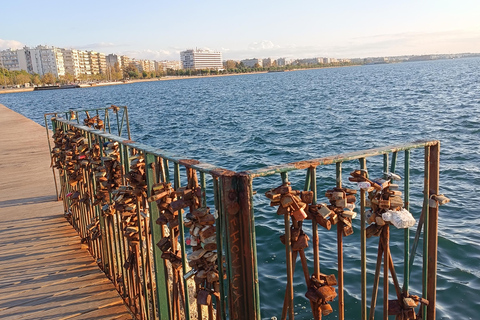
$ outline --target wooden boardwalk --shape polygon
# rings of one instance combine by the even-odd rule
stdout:
[[[45,128],[0,104],[0,294],[0,319],[132,319],[132,317],[112,284],[98,267],[87,250],[81,247],[79,236],[63,216],[63,207],[61,202],[56,201],[55,190],[51,169]]]

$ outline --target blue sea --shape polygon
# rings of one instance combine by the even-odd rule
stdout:
[[[208,78],[148,82],[106,87],[17,93],[0,95],[0,103],[42,124],[44,112],[97,107],[113,104],[128,106],[133,139],[177,154],[207,162],[229,169],[239,171],[423,139],[441,140],[440,191],[450,198],[451,202],[440,208],[438,262],[437,319],[480,319],[480,216],[477,212],[480,200],[480,58],[401,63]],[[268,204],[263,192],[280,184],[280,176],[254,179],[255,216],[262,318],[280,317],[286,280],[285,251],[278,238],[282,233],[283,221]],[[345,319],[360,319],[360,256],[359,219],[354,221],[354,234],[344,240],[345,300]],[[411,151],[411,212],[418,219],[422,207],[423,149]],[[322,273],[336,273],[336,233],[333,227],[332,231],[320,230],[320,259]],[[310,312],[301,267],[298,262],[295,277],[295,310],[297,319],[309,319]],[[400,283],[403,283],[403,230],[391,228],[391,249]],[[324,192],[335,185],[335,165],[319,168],[317,173],[319,202],[325,202]],[[421,295],[422,241],[420,242],[411,276],[410,293]],[[367,240],[368,260],[368,295],[371,295],[378,237]],[[382,176],[382,156],[367,160],[370,176]],[[343,180],[346,186],[356,187],[346,179],[349,172],[358,167],[358,161],[344,163]],[[294,188],[302,189],[305,171],[289,174]],[[403,176],[403,154],[399,154],[397,172]],[[377,309],[378,318],[383,308],[379,298]],[[394,299],[394,290],[391,284],[390,299]],[[411,227],[411,243],[416,229]],[[306,256],[312,261],[311,249]]]

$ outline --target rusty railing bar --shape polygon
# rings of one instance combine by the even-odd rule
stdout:
[[[253,177],[253,178],[267,176],[279,173],[293,171],[301,169],[305,169],[312,166],[316,166],[325,165],[364,158],[395,152],[428,146],[432,146],[438,144],[438,140],[432,140],[428,141],[424,140],[415,141],[415,142],[376,148],[346,153],[314,159],[266,167],[254,170],[245,171]]]

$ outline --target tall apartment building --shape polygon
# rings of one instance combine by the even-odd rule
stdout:
[[[25,70],[27,69],[27,65],[26,58],[24,54],[20,54],[19,50],[14,50],[9,49],[1,51],[0,52],[0,67],[4,68],[11,71],[16,71]]]
[[[79,51],[74,49],[61,49],[63,55],[65,71],[66,74],[70,74],[76,77],[78,77],[81,73],[79,57]]]
[[[290,62],[285,58],[279,58],[276,60],[277,66],[285,66],[289,64]]]
[[[270,58],[266,58],[262,60],[262,66],[267,68],[272,66],[272,59]]]
[[[262,59],[258,59],[254,58],[253,59],[249,59],[241,60],[241,64],[242,62],[245,67],[248,67],[253,68],[257,65],[261,67],[263,66],[263,62]]]
[[[63,55],[60,49],[54,47],[42,46],[38,46],[34,48],[25,47],[18,50],[4,50],[0,52],[2,64],[6,69],[14,71],[25,70],[30,73],[36,73],[40,75],[43,75],[47,73],[51,73],[57,77],[65,74],[64,62]]]
[[[80,74],[91,75],[92,73],[92,69],[90,64],[90,60],[88,54],[88,52],[84,51],[78,51],[78,55],[80,71]]]
[[[92,74],[99,74],[100,72],[100,70],[98,62],[99,58],[98,57],[98,53],[93,51],[87,51],[89,63],[90,63],[91,69]]]
[[[121,68],[123,69],[129,65],[130,65],[131,61],[132,60],[128,57],[123,55],[120,57],[121,63]]]
[[[209,69],[218,70],[223,69],[222,57],[222,53],[208,50],[191,49],[180,52],[180,59],[182,63],[183,69],[191,69],[195,70],[202,69]]]
[[[121,70],[123,68],[122,61],[121,57],[115,54],[110,54],[106,56],[106,63],[108,67],[112,68],[116,65],[114,64],[118,64],[118,66]]]

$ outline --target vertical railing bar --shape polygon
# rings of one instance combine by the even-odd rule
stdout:
[[[114,111],[115,115],[116,115],[117,127],[118,136],[121,136],[121,129],[119,116],[118,112],[119,114],[119,110],[115,110],[117,111]]]
[[[47,116],[45,114],[44,118],[48,144],[49,147],[50,163],[51,166],[54,179],[55,189],[56,191],[57,201],[60,200],[59,195],[59,194],[55,169],[53,166],[52,150],[51,143],[51,139],[49,133]],[[52,120],[52,134],[56,133],[55,132],[54,120],[53,122]]]
[[[393,152],[392,155],[392,160],[391,165],[390,172],[395,173],[396,169],[397,160],[398,152]]]
[[[182,257],[182,268],[183,274],[187,274],[187,267],[186,269],[187,259],[184,233],[183,214],[183,210],[179,210],[178,214],[179,224],[180,246]],[[190,318],[190,314],[189,295],[188,286],[187,282],[179,278],[178,281],[183,282],[185,294],[184,298],[185,300],[185,316],[187,320],[191,319]],[[174,189],[177,190],[181,185],[180,166],[178,163],[174,163]]]
[[[389,242],[389,236],[390,238],[389,227],[387,223],[383,228],[382,234],[383,242],[383,249],[384,257],[383,261],[384,265],[383,280],[384,287],[383,288],[383,316],[384,320],[388,320],[388,303],[389,281],[389,246],[388,248]],[[389,154],[384,152],[383,157],[383,167],[384,177],[386,180],[389,170]]]
[[[431,198],[436,205],[429,206],[428,216],[429,214],[428,225],[429,228],[427,241],[428,243],[428,262],[429,260],[427,271],[428,275],[427,284],[427,293],[429,304],[427,307],[427,320],[435,320],[436,316],[436,302],[437,280],[438,241],[438,217],[439,203],[431,196],[439,194],[439,181],[440,141],[437,144],[430,147],[429,170],[429,204]]]
[[[311,186],[311,168],[308,168],[307,171],[305,179],[304,190],[306,191],[310,190]]]
[[[383,248],[384,258],[383,263],[384,261],[384,271],[383,276],[384,276],[383,280],[384,284],[383,293],[384,302],[383,309],[383,319],[388,320],[389,310],[388,302],[389,290],[389,264],[390,260],[389,247],[389,236],[390,238],[389,229],[389,224],[385,224],[383,228],[382,235]]]
[[[165,173],[165,181],[166,183],[170,183],[170,178],[169,161],[167,159],[163,159],[164,163]]]
[[[286,290],[288,309],[288,317],[290,320],[294,320],[294,306],[293,302],[294,296],[293,283],[292,258],[291,245],[290,222],[290,216],[287,214],[284,215],[285,235],[286,261],[287,275],[287,292]],[[282,172],[281,175],[282,183],[284,184],[288,182],[288,172]]]
[[[408,297],[409,287],[410,268],[409,259],[410,261],[409,251],[410,245],[409,240],[410,236],[409,232],[409,228],[405,228],[404,231],[404,273],[403,294]],[[404,163],[404,208],[408,211],[410,210],[409,205],[410,183],[410,151],[408,148],[404,153],[404,158],[405,156]]]
[[[201,205],[202,207],[206,207],[207,206],[206,195],[206,177],[204,172],[202,171],[200,171],[200,183],[202,195]]]
[[[282,182],[284,185],[287,181],[288,183],[288,172],[282,172],[281,175]]]
[[[423,256],[422,289],[422,297],[428,300],[428,294],[427,296],[428,288],[428,242],[429,220],[429,195],[430,191],[429,188],[430,174],[429,170],[430,160],[430,147],[426,145],[425,150],[425,163],[424,192],[424,204],[425,212],[424,216],[423,241]],[[422,304],[422,319],[427,319],[427,306]]]
[[[138,226],[139,242],[141,263],[141,267],[143,282],[143,286],[141,282],[143,294],[144,295],[143,300],[144,308],[144,316],[146,316],[146,319],[150,319],[150,301],[148,296],[147,281],[148,277],[147,272],[146,254],[145,250],[148,250],[146,243],[142,234],[142,220],[143,220],[140,209],[141,202],[142,200],[138,198],[137,203],[136,210]],[[142,296],[140,293],[140,297]],[[137,263],[138,266],[138,260]],[[140,274],[139,277],[140,279]]]
[[[384,153],[383,156],[383,169],[384,173],[388,173],[389,171],[389,155],[388,153]]]
[[[217,253],[217,260],[219,279],[219,291],[220,297],[217,310],[220,314],[220,319],[226,320],[225,300],[226,301],[224,284],[223,251],[223,246],[222,235],[225,234],[225,229],[223,229],[223,216],[221,213],[220,199],[219,182],[217,177],[213,177],[214,202],[216,213],[216,223],[215,221],[216,229]]]
[[[171,308],[168,295],[168,280],[166,276],[167,270],[164,259],[161,258],[162,252],[156,245],[163,237],[163,226],[157,226],[156,222],[159,217],[159,211],[156,203],[150,203],[149,207],[151,231],[154,265],[155,270],[156,292],[156,304],[158,307],[158,318],[161,320],[165,320],[170,319],[170,312]],[[155,164],[156,158],[154,155],[147,153],[145,155],[146,178],[147,184],[147,194],[149,198],[152,194],[152,187],[155,182],[154,171],[151,165]],[[157,313],[155,309],[153,313]]]
[[[250,209],[250,216],[251,218],[249,222],[250,225],[251,235],[250,237],[251,241],[250,245],[252,249],[252,253],[254,262],[253,264],[254,282],[253,284],[255,293],[255,298],[256,304],[255,302],[256,314],[257,320],[261,320],[260,297],[258,275],[257,251],[256,235],[255,228],[254,214],[253,197],[253,181],[251,176],[248,177],[249,183],[249,189]]]
[[[187,274],[187,257],[185,243],[185,237],[183,215],[183,210],[179,210],[178,215],[179,227],[178,225],[179,230],[180,240],[180,246],[182,257],[182,267],[183,275]],[[185,294],[184,298],[185,300],[185,318],[188,320],[190,319],[190,311],[189,294],[188,285],[187,281],[180,278],[179,281],[183,282]],[[180,167],[178,163],[174,163],[174,179],[175,191],[181,186]]]
[[[366,198],[366,192],[363,188],[360,191],[360,215],[361,219],[360,223],[361,257],[361,316],[362,320],[367,320],[367,268],[366,260],[367,262],[366,251],[366,218],[365,214]],[[359,159],[361,169],[365,170],[367,169],[365,157]]]
[[[425,207],[423,206],[419,221],[417,228],[415,237],[410,254],[409,265],[409,274],[410,276],[411,272],[415,259],[416,253],[420,239],[421,233],[423,229],[424,220],[425,212]]]
[[[111,129],[110,118],[109,114],[108,109],[105,109],[105,117],[107,121],[108,128],[108,132],[111,133]]]
[[[128,110],[127,106],[124,106],[124,112],[126,116],[126,121],[127,129],[128,139],[131,140],[130,126],[129,123]]]
[[[119,135],[120,137],[123,132],[123,128],[125,115],[125,111],[123,110],[122,116],[119,126]]]
[[[344,286],[343,263],[343,222],[339,219],[337,226],[337,247],[338,269],[338,300],[339,306],[338,315],[340,320],[344,320]],[[342,188],[342,162],[336,162],[336,188]]]
[[[294,297],[293,282],[292,259],[291,245],[290,222],[290,218],[289,214],[284,214],[285,234],[286,261],[287,273],[287,293],[286,293],[288,297],[287,301],[288,305],[288,319],[293,320],[294,318],[294,306],[293,301]]]

